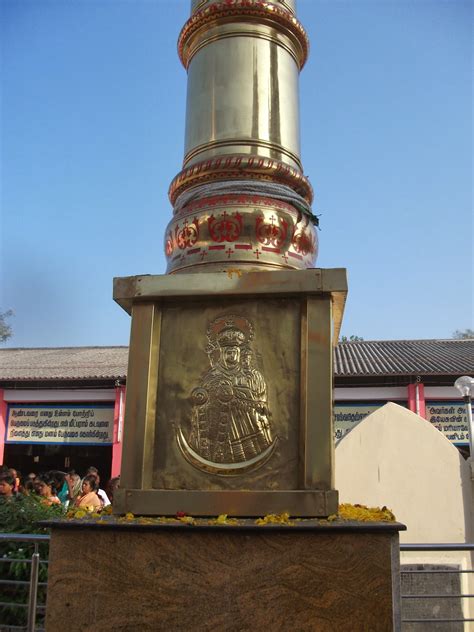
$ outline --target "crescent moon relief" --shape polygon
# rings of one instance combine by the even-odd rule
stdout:
[[[182,427],[178,427],[176,433],[177,444],[184,458],[193,466],[208,473],[223,475],[237,475],[261,466],[271,457],[279,439],[273,436],[270,411],[268,407],[266,382],[262,374],[255,366],[253,341],[255,328],[246,317],[235,315],[225,315],[217,318],[208,325],[206,350],[210,366],[190,395],[192,409],[189,434]]]

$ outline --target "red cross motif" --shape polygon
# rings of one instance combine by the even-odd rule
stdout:
[[[230,215],[225,211],[216,218],[212,214],[208,219],[208,223],[209,233],[212,240],[218,243],[225,241],[230,242],[235,242],[239,237],[243,227],[242,220],[242,216],[238,213]]]
[[[180,225],[178,223],[175,229],[175,239],[178,246],[181,250],[192,247],[197,241],[199,236],[199,224],[197,218],[194,218],[193,222],[190,225],[186,218],[183,223],[183,228],[180,229]]]
[[[261,216],[256,218],[256,236],[259,243],[265,246],[272,246],[278,248],[282,246],[286,238],[288,225],[287,221],[282,218],[279,224],[276,217],[273,214],[269,219],[270,223],[265,223],[265,219]]]

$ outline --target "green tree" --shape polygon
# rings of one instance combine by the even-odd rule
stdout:
[[[12,327],[6,322],[13,314],[13,310],[8,310],[4,312],[0,312],[0,343],[2,343],[9,339],[13,334]]]
[[[344,336],[341,337],[341,342],[350,342],[363,341],[364,339],[365,338],[355,335],[351,335],[350,337]]]
[[[0,630],[10,629],[10,625],[17,625],[26,626],[26,607],[18,607],[14,604],[21,604],[25,606],[28,602],[28,582],[31,569],[30,560],[35,549],[33,543],[7,541],[0,542],[0,557],[3,561],[0,565],[0,581],[9,583],[2,583],[2,601],[8,605],[0,605]],[[47,528],[37,523],[41,521],[59,518],[64,514],[62,506],[54,505],[48,506],[43,504],[44,500],[34,494],[27,496],[20,496],[14,499],[6,500],[0,497],[0,533],[9,534],[32,534],[37,533],[44,534],[48,532]],[[38,588],[38,603],[44,605],[46,598],[46,587],[48,567],[45,563],[40,563],[39,572],[39,581],[44,584]],[[40,558],[45,561],[48,557],[49,543],[45,542],[39,544]],[[43,615],[39,614],[37,618],[37,625],[44,627]]]
[[[460,340],[465,339],[473,339],[474,337],[474,330],[469,328],[468,328],[464,330],[457,330],[453,332],[452,337],[454,339]]]

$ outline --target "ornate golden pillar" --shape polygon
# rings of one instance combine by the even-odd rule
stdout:
[[[52,632],[72,623],[78,629],[105,630],[117,627],[171,630],[187,628],[262,630],[287,624],[297,630],[399,630],[398,525],[372,525],[312,520],[257,526],[253,520],[240,520],[238,525],[221,520],[197,521],[189,517],[226,515],[244,518],[287,513],[294,517],[327,517],[338,511],[338,494],[334,487],[334,448],[332,414],[333,341],[338,339],[347,290],[345,269],[314,269],[317,245],[310,186],[302,171],[299,153],[298,76],[309,49],[304,30],[295,17],[294,0],[192,0],[192,14],[179,36],[179,53],[189,75],[184,165],[169,189],[175,213],[164,235],[169,274],[114,279],[114,300],[132,316],[121,483],[114,496],[113,513],[177,517],[173,520],[101,520],[100,529],[86,531],[81,523],[53,526],[47,628]],[[96,599],[78,599],[73,591],[78,574],[90,582]],[[116,552],[97,576],[97,559],[89,549]],[[68,551],[79,542],[80,556],[68,566]]]
[[[312,190],[302,171],[299,149],[298,78],[308,52],[307,35],[295,15],[294,1],[230,0],[195,0],[178,42],[179,55],[189,74],[184,165],[169,187],[175,213],[166,230],[167,275],[114,279],[114,298],[132,317],[121,483],[113,509],[118,513],[171,515],[180,510],[194,515],[226,514],[244,516],[286,511],[297,516],[327,516],[337,510],[337,492],[334,488],[332,409],[332,343],[338,336],[347,290],[345,270],[314,269],[317,247],[316,220],[311,211]]]
[[[185,152],[182,170],[171,183],[169,195],[174,208],[173,218],[166,229],[165,246],[168,273],[223,270],[228,267],[244,267],[248,269],[303,269],[314,266],[317,253],[316,219],[311,212],[312,187],[303,173],[300,157],[298,78],[308,54],[308,40],[304,29],[297,19],[293,1],[223,0],[192,1],[192,14],[179,35],[178,51],[188,76]]]

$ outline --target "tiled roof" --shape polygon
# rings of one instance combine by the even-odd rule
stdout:
[[[400,375],[451,375],[456,376],[474,373],[474,339],[469,340],[414,340],[362,341],[341,343],[335,348],[334,365],[336,377]],[[0,381],[122,379],[126,377],[128,357],[128,346],[112,347],[25,348],[13,349],[0,349]]]
[[[124,346],[115,347],[22,348],[6,349],[0,349],[0,380],[74,380],[115,379],[124,378],[127,372],[128,352],[128,347]]]
[[[340,342],[335,351],[335,375],[340,377],[345,376],[424,375],[457,375],[472,374],[474,370],[474,339],[462,340],[403,340]]]

